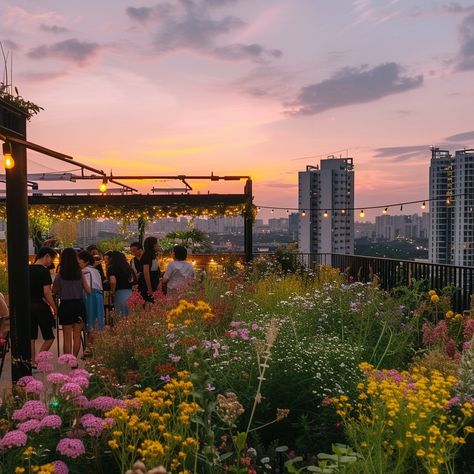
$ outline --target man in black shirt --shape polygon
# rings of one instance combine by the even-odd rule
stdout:
[[[135,274],[137,282],[142,272],[143,266],[141,259],[144,253],[142,244],[138,242],[132,242],[130,245],[130,251],[133,257],[130,262],[130,265]]]
[[[35,358],[35,344],[38,337],[38,328],[39,326],[44,341],[39,351],[45,351],[49,350],[54,341],[54,336],[53,329],[55,326],[55,317],[57,312],[51,289],[52,281],[49,269],[57,252],[49,247],[42,247],[38,252],[34,264],[29,266],[30,289],[31,313],[30,311],[31,323],[31,335],[32,339],[31,344],[32,361],[34,362]]]

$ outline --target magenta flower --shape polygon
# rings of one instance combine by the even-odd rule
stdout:
[[[82,395],[80,395],[75,398],[74,399],[73,401],[75,405],[81,408],[89,408],[90,404],[90,403],[86,396]]]
[[[27,433],[30,431],[36,431],[40,425],[40,421],[39,421],[35,419],[32,419],[19,424],[18,423],[17,429],[25,433]]]
[[[88,387],[89,385],[89,381],[87,378],[76,376],[78,377],[69,377],[69,381],[78,385],[83,389]]]
[[[30,393],[38,394],[42,392],[44,389],[44,384],[40,380],[36,380],[34,379],[27,383],[24,388],[25,392]]]
[[[17,383],[18,386],[26,386],[26,384],[33,380],[37,380],[32,376],[27,375],[29,376],[24,376],[19,379]]]
[[[80,377],[88,379],[90,378],[90,374],[87,370],[78,368],[72,370],[70,376],[73,377]]]
[[[52,361],[54,358],[54,356],[52,352],[48,351],[42,351],[38,353],[35,359],[36,363]]]
[[[83,443],[80,439],[68,438],[64,438],[59,441],[56,449],[59,453],[67,457],[76,458],[84,454],[85,454],[85,448]]]
[[[61,364],[66,364],[73,368],[76,368],[78,364],[77,359],[74,355],[70,354],[63,354],[58,358],[58,362]]]
[[[99,437],[102,433],[105,427],[104,419],[95,416],[91,414],[85,414],[80,420],[80,422],[89,436],[94,437]]]
[[[54,465],[55,470],[55,474],[69,474],[69,470],[67,465],[62,461],[60,460],[57,460],[52,462],[53,466]]]
[[[45,361],[40,361],[42,362],[38,362],[37,366],[37,370],[41,372],[46,373],[52,372],[54,368],[53,364],[50,363]]]
[[[58,429],[61,427],[62,421],[61,417],[57,415],[46,415],[41,421],[39,425],[39,430],[48,428],[53,429]]]
[[[102,411],[106,411],[110,410],[115,407],[125,407],[125,402],[122,400],[116,399],[112,397],[106,396],[100,396],[92,400],[90,400],[89,404],[90,408],[93,408]]]
[[[53,384],[61,384],[65,383],[69,381],[69,377],[66,375],[58,372],[54,372],[47,375],[47,381]]]
[[[171,354],[169,356],[171,361],[174,363],[178,363],[181,359],[181,357],[177,355]]]
[[[0,441],[0,449],[10,448],[15,447],[25,446],[27,442],[27,435],[23,431],[17,430],[13,430],[6,433]]]
[[[30,400],[25,403],[22,408],[14,411],[12,415],[12,419],[20,421],[25,421],[29,419],[34,419],[41,420],[48,413],[45,405],[43,402],[35,400]]]
[[[82,395],[83,391],[80,385],[76,383],[72,382],[67,382],[60,388],[60,392],[62,395],[69,396],[78,397],[76,396]]]

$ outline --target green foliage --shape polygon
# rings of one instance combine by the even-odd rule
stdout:
[[[170,232],[160,242],[163,251],[170,251],[176,245],[182,245],[187,248],[192,250],[193,252],[198,251],[206,251],[210,249],[210,243],[206,234],[200,230],[195,228],[191,228],[186,230]]]
[[[122,252],[128,248],[129,244],[122,237],[118,236],[113,238],[108,239],[104,239],[98,242],[98,246],[102,252],[111,251],[117,250]]]

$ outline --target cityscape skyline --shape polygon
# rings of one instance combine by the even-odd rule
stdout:
[[[357,174],[355,185],[356,207],[428,198],[428,171],[431,145],[454,150],[473,146],[474,131],[466,121],[474,93],[469,86],[474,68],[474,10],[472,2],[420,1],[415,6],[408,0],[385,2],[361,0],[335,2],[264,0],[256,4],[242,0],[171,2],[144,1],[133,5],[123,0],[72,4],[49,0],[37,4],[27,0],[5,0],[0,7],[0,39],[13,56],[13,80],[22,96],[46,108],[29,123],[29,139],[114,173],[135,172],[241,174],[252,174],[256,204],[280,207],[297,207],[297,172],[307,164],[314,165],[330,154],[354,157]],[[30,153],[29,167],[32,172],[63,170],[68,167]],[[403,210],[409,213],[420,211],[415,206]],[[168,25],[183,26],[189,34]],[[366,213],[366,219],[374,219],[377,213]],[[261,213],[262,218],[271,217],[269,210]],[[207,184],[198,189],[207,193]],[[219,183],[211,188],[222,191]]]

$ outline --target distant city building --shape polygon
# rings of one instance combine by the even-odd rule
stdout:
[[[97,221],[94,219],[86,219],[78,222],[77,225],[77,245],[84,247],[96,243],[98,234],[97,225]]]
[[[474,266],[474,149],[456,150],[454,158],[449,151],[433,147],[430,169],[430,233],[429,260],[434,263],[449,264],[461,266]]]
[[[391,215],[387,214],[376,217],[375,230],[375,236],[377,239],[392,240],[399,238],[418,239],[423,238],[428,238],[429,232],[429,213],[425,212],[421,216],[417,214],[409,215]]]
[[[307,253],[333,253],[352,254],[354,250],[354,214],[352,210],[354,206],[354,171],[352,158],[331,158],[321,160],[320,166],[307,166],[305,171],[299,173],[299,207],[300,211],[298,244],[300,252]]]
[[[288,224],[289,226],[288,218],[271,218],[268,220],[268,224],[270,232],[280,232],[284,231],[287,232],[288,230]]]
[[[299,223],[299,213],[295,212],[294,213],[290,213],[288,219],[288,232],[290,236],[291,239],[296,242],[298,241]]]
[[[370,222],[358,222],[356,221],[354,225],[354,238],[367,238],[371,239],[375,238],[376,234],[376,226],[374,223]]]

